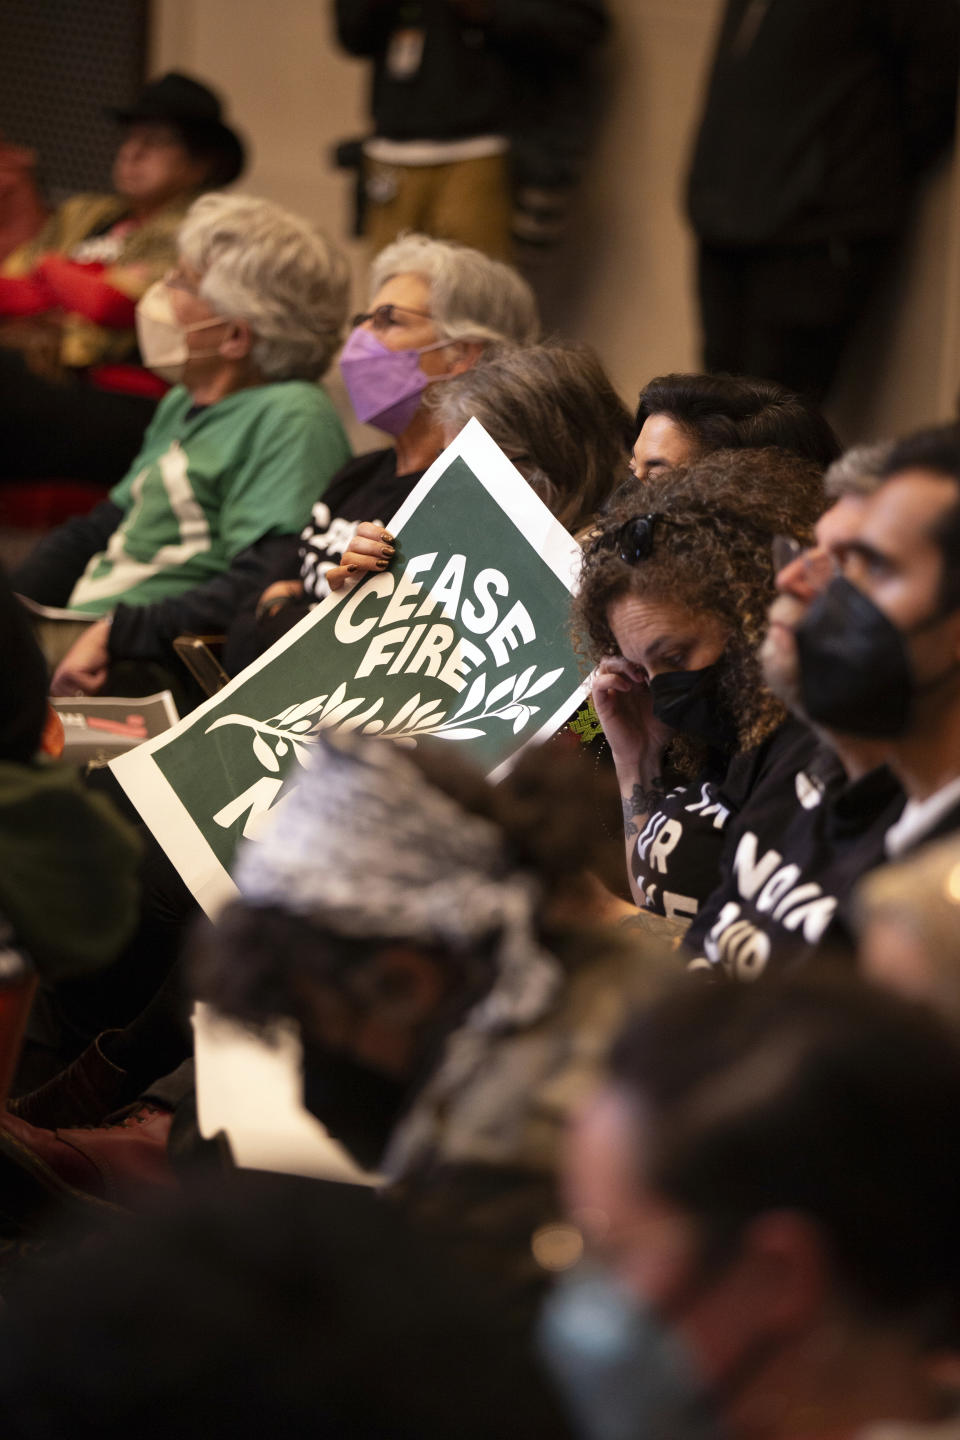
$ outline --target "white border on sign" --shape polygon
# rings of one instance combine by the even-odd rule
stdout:
[[[238,897],[237,887],[153,758],[154,753],[200,722],[252,676],[271,663],[340,604],[353,589],[370,577],[364,576],[325,599],[237,677],[168,730],[109,762],[115,776],[202,908],[212,919],[227,901]],[[399,535],[455,459],[464,459],[477,479],[544,562],[567,588],[573,590],[580,562],[580,546],[561,525],[474,417],[427,471],[387,525],[392,534]],[[540,743],[554,733],[584,699],[587,687],[583,683],[521,745],[513,755],[490,772],[491,782],[502,780],[527,746]]]

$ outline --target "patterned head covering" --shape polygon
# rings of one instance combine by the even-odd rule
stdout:
[[[536,913],[541,894],[536,878],[512,865],[501,830],[490,820],[467,812],[451,797],[434,787],[396,744],[343,735],[320,737],[313,765],[279,806],[262,839],[245,843],[233,875],[245,901],[294,911],[337,935],[359,939],[408,940],[461,952],[494,938],[495,978],[489,994],[472,1010],[469,1023],[485,1030],[529,1024],[549,1009],[560,985],[560,968],[537,940]]]

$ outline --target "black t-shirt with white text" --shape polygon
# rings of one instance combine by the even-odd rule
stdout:
[[[817,744],[808,727],[788,718],[757,747],[732,757],[724,768],[707,769],[693,781],[670,790],[637,835],[630,861],[632,874],[641,898],[641,908],[672,919],[692,919],[720,882],[726,830],[731,818],[737,816],[757,792],[782,789],[809,760]]]
[[[759,796],[729,827],[724,845],[723,878],[716,891],[704,903],[683,941],[693,969],[709,970],[715,977],[749,982],[770,971],[782,971],[803,962],[822,943],[845,944],[847,932],[837,915],[862,874],[884,861],[884,836],[903,808],[904,794],[891,771],[882,766],[851,783],[833,752],[823,746],[792,782]]]

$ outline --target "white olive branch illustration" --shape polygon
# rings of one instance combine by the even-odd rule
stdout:
[[[238,713],[222,716],[207,727],[206,734],[227,725],[240,725],[253,731],[252,752],[265,769],[275,772],[280,770],[280,760],[290,749],[302,767],[310,763],[310,747],[323,729],[355,730],[413,746],[426,735],[449,740],[464,740],[482,737],[487,733],[479,724],[493,718],[513,723],[513,734],[519,734],[541,707],[529,704],[530,699],[551,687],[563,673],[562,666],[537,677],[534,664],[520,674],[504,678],[486,694],[486,676],[480,675],[472,682],[459,709],[449,718],[439,698],[422,703],[419,692],[404,702],[388,722],[377,716],[385,701],[380,696],[365,709],[366,696],[348,698],[345,682],[331,693],[293,704],[264,722]]]

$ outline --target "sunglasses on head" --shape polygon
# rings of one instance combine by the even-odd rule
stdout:
[[[682,523],[660,513],[652,512],[630,518],[615,530],[604,536],[598,542],[600,548],[614,550],[622,561],[629,565],[635,565],[648,558],[653,552],[656,530],[659,524],[678,525]]]
[[[601,537],[597,543],[599,548],[615,550],[621,560],[628,565],[635,565],[647,559],[653,552],[658,525],[670,525],[679,528],[695,528],[701,522],[692,518],[681,520],[656,512],[652,512],[632,517],[606,536]],[[734,524],[740,529],[765,537],[770,536],[766,526],[757,524],[744,516],[724,510],[711,511],[711,518]],[[703,523],[710,523],[705,515]]]

